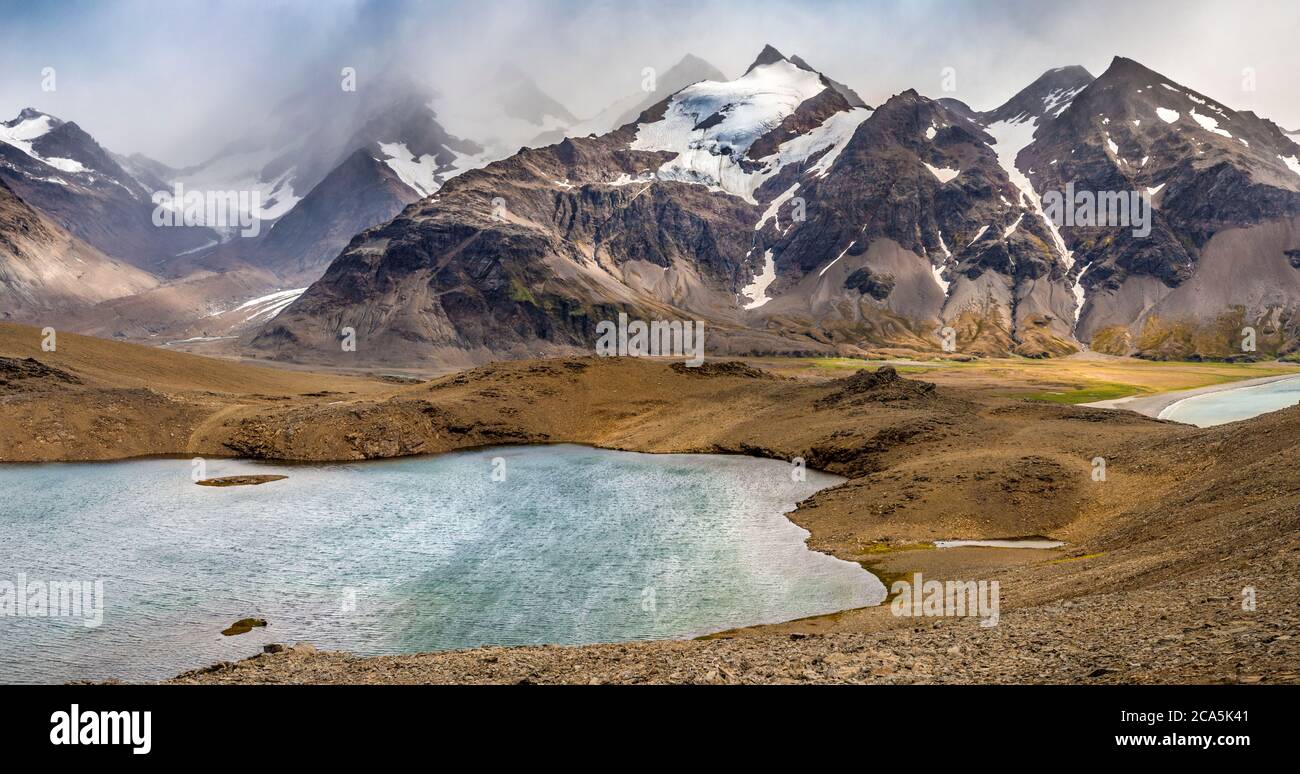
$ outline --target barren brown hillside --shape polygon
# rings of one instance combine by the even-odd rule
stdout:
[[[701,641],[558,648],[497,649],[370,659],[294,650],[184,676],[205,681],[889,681],[1296,681],[1300,586],[1300,476],[1294,468],[1300,408],[1206,431],[1118,412],[1033,403],[899,377],[890,369],[821,381],[786,379],[741,363],[711,363],[697,370],[646,360],[577,358],[497,364],[418,384],[279,371],[80,337],[60,337],[58,352],[42,353],[35,329],[0,325],[0,460],[103,459],[140,454],[228,455],[305,460],[345,460],[438,452],[490,444],[572,442],[652,452],[739,453],[805,461],[850,480],[801,504],[790,517],[811,531],[810,546],[868,566],[888,581],[920,570],[927,578],[996,579],[1002,584],[1002,623],[987,630],[968,620],[898,618],[883,607],[725,634]],[[917,545],[944,538],[992,538],[1043,534],[1068,542],[1063,550],[933,549]],[[1256,589],[1258,608],[1242,610],[1243,588]],[[1092,478],[1095,457],[1106,459],[1106,481]]]

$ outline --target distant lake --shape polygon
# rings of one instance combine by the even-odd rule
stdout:
[[[809,470],[803,482],[792,481],[787,462],[721,455],[648,455],[565,445],[506,447],[428,457],[348,464],[281,465],[235,460],[206,460],[207,475],[284,474],[287,479],[257,486],[213,488],[193,484],[190,459],[154,459],[113,463],[0,465],[0,581],[104,581],[104,623],[91,629],[68,617],[0,617],[0,682],[56,682],[79,679],[153,680],[212,663],[252,656],[267,642],[301,642],[366,655],[419,652],[495,644],[567,644],[688,637],[729,628],[879,604],[887,593],[879,580],[856,565],[805,548],[806,532],[784,516],[797,502],[843,479]],[[245,617],[266,618],[271,625],[228,638],[219,631]]]
[[[1300,402],[1300,375],[1258,385],[1242,387],[1194,396],[1181,400],[1167,407],[1159,413],[1159,418],[1205,427],[1238,421],[1292,406]]]

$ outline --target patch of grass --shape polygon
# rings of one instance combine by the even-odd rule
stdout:
[[[862,549],[862,553],[869,554],[881,554],[905,551],[934,549],[935,545],[930,542],[906,543],[898,543],[876,542],[868,545]]]
[[[813,358],[806,361],[808,365],[817,370],[847,370],[856,371],[876,365],[871,362],[855,358],[842,358],[826,357],[824,358]]]
[[[534,306],[539,306],[537,300],[530,290],[519,280],[514,277],[510,277],[510,291],[509,296],[513,302],[528,303]]]
[[[1008,395],[1008,397],[1070,405],[1122,398],[1146,392],[1148,391],[1135,385],[1112,382],[1100,382],[1085,387],[1063,390],[1015,393]]]
[[[911,582],[916,570],[890,571],[880,569],[879,562],[859,561],[859,565],[865,570],[876,576],[886,588],[886,597],[880,604],[886,607],[899,595],[893,591],[894,584],[899,581]]]

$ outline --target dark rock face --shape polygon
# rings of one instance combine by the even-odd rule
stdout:
[[[765,44],[763,48],[755,59],[745,71],[748,73],[758,67],[777,63],[785,59],[784,55],[771,44]]]
[[[894,278],[888,275],[880,276],[874,275],[869,268],[863,267],[853,272],[845,281],[845,287],[852,288],[883,302],[893,290],[895,285]]]
[[[898,306],[910,318],[955,324],[963,349],[992,327],[1002,332],[987,352],[1007,352],[1038,336],[1047,336],[1061,352],[1074,349],[1068,319],[1055,299],[1068,298],[1067,268],[1050,246],[1053,239],[1045,224],[1024,205],[980,125],[912,91],[891,98],[860,126],[837,160],[833,175],[806,184],[807,197],[812,203],[808,220],[776,237],[781,258],[808,273],[843,252],[845,261],[865,254],[872,243],[885,238],[923,259],[913,269],[928,275],[932,272],[949,276],[952,285],[926,309]],[[1026,316],[1053,310],[1058,321],[1045,328],[1027,329]],[[862,292],[879,301],[891,296],[892,288],[876,282]],[[870,272],[904,281],[893,266]],[[866,277],[859,274],[848,287],[857,287]],[[914,284],[932,279],[925,276],[910,280]]]
[[[1038,191],[1085,191],[1146,192],[1154,203],[1150,235],[1135,235],[1133,227],[1110,225],[1065,226],[1061,230],[1079,268],[1078,280],[1086,296],[1078,324],[1079,339],[1089,342],[1098,332],[1126,329],[1137,337],[1150,326],[1165,327],[1171,319],[1192,327],[1208,325],[1235,306],[1245,304],[1243,325],[1300,303],[1300,284],[1276,275],[1273,266],[1287,261],[1286,250],[1297,246],[1295,236],[1267,236],[1265,224],[1287,224],[1300,214],[1300,175],[1286,167],[1285,157],[1300,153],[1300,148],[1274,124],[1247,112],[1237,112],[1131,60],[1116,57],[1106,72],[1080,93],[1056,119],[1040,127],[1033,142],[1017,160]],[[1220,259],[1238,263],[1233,281],[1210,280]],[[1219,234],[1234,242],[1235,257],[1217,257],[1225,251],[1212,243]],[[1252,229],[1258,232],[1247,246],[1229,234]],[[1140,342],[1122,354],[1144,350]]]

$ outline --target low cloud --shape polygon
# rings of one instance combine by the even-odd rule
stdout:
[[[1128,56],[1234,108],[1253,110],[1291,130],[1300,127],[1300,96],[1291,83],[1300,61],[1292,36],[1300,24],[1300,6],[1278,2],[1222,4],[1207,0],[1134,3],[1112,0],[1070,5],[1013,0],[998,3],[944,0],[837,1],[739,0],[655,0],[648,2],[509,0],[502,2],[356,0],[256,2],[244,0],[168,4],[140,1],[14,3],[0,32],[0,111],[10,117],[27,105],[76,121],[116,152],[144,152],[176,166],[197,163],[241,136],[246,128],[274,120],[274,109],[282,100],[308,89],[335,87],[343,67],[357,67],[359,88],[370,78],[401,71],[458,98],[470,98],[505,67],[517,66],[578,116],[587,116],[640,88],[643,67],[665,68],[692,52],[733,76],[741,73],[765,42],[801,57],[854,88],[873,105],[908,87],[938,97],[944,67],[956,69],[956,96],[981,110],[995,106],[1048,68],[1079,63],[1098,75],[1116,54]],[[57,72],[57,91],[43,91],[41,73],[48,66]],[[1243,88],[1246,68],[1253,70],[1256,90]]]

